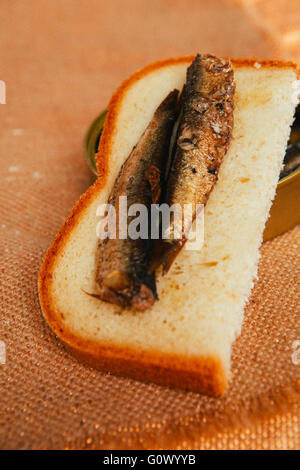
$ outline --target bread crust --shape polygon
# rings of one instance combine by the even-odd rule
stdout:
[[[145,351],[87,339],[75,334],[62,323],[63,312],[57,311],[51,295],[53,278],[52,274],[59,251],[66,245],[74,227],[79,223],[84,210],[98,195],[105,186],[109,169],[108,156],[122,99],[128,88],[141,78],[150,73],[160,68],[182,63],[190,64],[195,56],[187,56],[159,61],[151,64],[136,72],[122,83],[112,97],[108,107],[108,111],[98,153],[96,157],[98,173],[98,177],[96,181],[80,198],[75,204],[69,216],[46,253],[39,274],[38,283],[40,304],[47,323],[60,340],[80,359],[88,363],[94,367],[120,375],[127,376],[141,380],[154,382],[165,385],[188,389],[216,396],[223,394],[227,387],[226,371],[218,358],[212,357],[185,357],[153,351]],[[257,62],[263,67],[290,68],[297,70],[297,66],[293,62],[273,61],[265,61],[254,59],[230,59],[235,67],[248,66],[254,67]]]

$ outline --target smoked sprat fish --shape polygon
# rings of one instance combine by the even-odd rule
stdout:
[[[165,202],[170,206],[177,203],[183,208],[185,204],[193,204],[192,221],[196,214],[196,204],[205,204],[217,180],[219,167],[229,147],[232,135],[234,105],[233,100],[235,88],[233,69],[229,61],[217,58],[211,55],[198,55],[187,70],[187,79],[183,97],[183,107],[177,133],[176,147],[167,180]],[[160,255],[155,262],[156,267],[162,264],[166,273],[174,259],[186,242],[186,235],[180,230],[179,238],[176,226],[176,218],[171,216],[170,225],[164,235],[165,240],[160,247]]]
[[[177,110],[178,90],[173,90],[156,110],[152,119],[139,141],[123,165],[116,181],[108,202],[114,206],[116,211],[116,225],[119,226],[119,218],[123,215],[119,213],[119,200],[120,196],[126,196],[128,208],[133,204],[142,204],[146,206],[150,215],[150,204],[159,202],[161,194],[161,187],[168,157],[169,144],[173,126],[177,116]],[[133,239],[128,236],[124,239],[120,238],[117,233],[117,238],[110,237],[99,241],[97,252],[97,267],[96,280],[100,291],[95,296],[103,300],[125,307],[130,306],[137,310],[143,311],[151,306],[157,297],[156,291],[155,274],[148,272],[152,251],[150,219],[149,214],[148,233],[147,239]],[[135,217],[127,216],[127,227]]]

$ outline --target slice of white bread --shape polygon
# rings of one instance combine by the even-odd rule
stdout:
[[[205,211],[205,244],[201,251],[181,251],[168,274],[157,280],[159,300],[144,313],[125,310],[87,295],[84,291],[94,292],[97,211],[98,204],[106,203],[121,166],[146,127],[157,107],[170,91],[176,88],[181,89],[185,81],[186,69],[194,57],[184,57],[155,63],[139,71],[123,83],[112,98],[97,158],[99,177],[95,183],[79,200],[46,254],[39,276],[39,295],[44,316],[56,335],[78,356],[95,366],[114,373],[220,396],[226,390],[229,374],[231,345],[241,331],[244,306],[250,293],[257,270],[257,266],[264,227],[275,191],[293,118],[295,105],[292,100],[293,83],[297,78],[296,66],[291,63],[248,60],[233,60],[236,86],[233,137],[230,148],[221,166],[218,181],[210,196]]]

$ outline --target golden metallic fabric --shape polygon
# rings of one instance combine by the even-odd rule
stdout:
[[[90,0],[88,9],[84,2],[64,2],[57,0],[43,3],[43,15],[39,15],[41,2],[37,0],[22,2],[2,2],[1,9],[4,18],[12,17],[13,21],[2,21],[0,46],[2,70],[6,72],[0,78],[7,83],[7,104],[1,105],[0,160],[0,242],[1,273],[0,278],[0,340],[6,343],[6,365],[0,363],[0,448],[123,448],[148,447],[222,449],[300,449],[300,407],[292,403],[300,400],[295,388],[300,381],[300,365],[292,364],[293,342],[300,338],[299,312],[300,296],[300,226],[262,245],[258,280],[246,307],[243,331],[234,348],[231,385],[228,395],[219,401],[202,396],[120,378],[94,370],[78,362],[55,337],[44,321],[39,306],[36,282],[38,270],[44,254],[74,203],[90,184],[90,174],[82,160],[81,139],[87,121],[106,105],[109,93],[128,75],[139,66],[172,54],[181,55],[191,51],[191,46],[200,44],[203,51],[210,51],[212,42],[210,31],[214,32],[214,51],[220,56],[243,57],[288,58],[276,49],[280,40],[289,47],[290,59],[300,59],[299,42],[285,40],[300,19],[299,0],[290,0],[288,10],[284,0],[247,2],[261,12],[259,27],[238,5],[246,2],[233,0],[188,0],[188,23],[184,13],[187,9],[180,0],[169,2],[131,0],[132,8],[123,0]],[[231,420],[232,430],[224,431],[232,412],[237,416],[242,410],[243,422]],[[267,26],[265,35],[260,26],[270,20],[272,28]],[[153,23],[162,34],[153,35]],[[178,41],[178,27],[184,32]],[[57,18],[64,18],[63,27]]]

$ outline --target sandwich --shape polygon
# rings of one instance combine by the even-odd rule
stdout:
[[[105,371],[146,381],[193,390],[215,396],[222,395],[227,389],[230,373],[230,357],[232,344],[241,332],[244,308],[251,291],[256,274],[265,223],[274,197],[296,107],[295,92],[297,81],[297,67],[289,62],[218,58],[207,54],[156,62],[135,73],[122,84],[111,98],[97,156],[98,179],[78,201],[47,252],[39,273],[39,296],[43,315],[54,332],[78,358]],[[149,214],[163,206],[189,207],[187,222],[171,210],[168,223],[164,225],[160,211],[154,221]],[[201,248],[191,249],[190,233],[198,220],[198,206],[204,215],[203,238]],[[130,237],[128,228],[142,224],[144,228]],[[143,215],[137,223],[135,216],[138,208]],[[125,216],[120,204],[125,200],[127,205]],[[126,225],[125,234],[121,224],[125,219]]]

